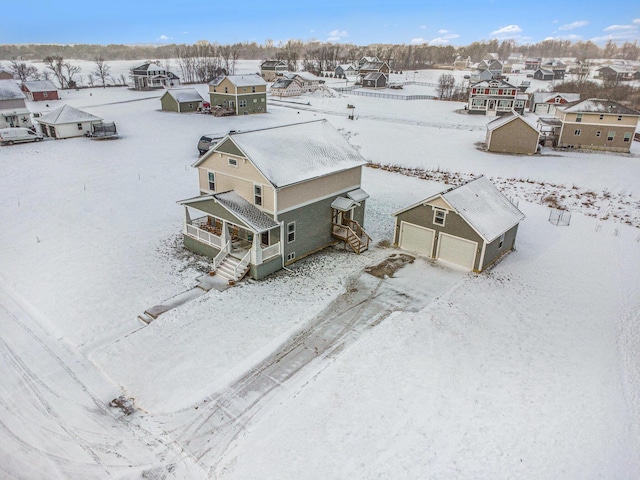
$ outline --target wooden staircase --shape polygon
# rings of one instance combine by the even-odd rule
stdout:
[[[332,236],[341,240],[350,246],[355,253],[359,254],[367,250],[371,239],[369,236],[357,221],[349,219],[343,219],[342,224],[334,223],[332,225]]]
[[[231,284],[236,283],[242,279],[247,274],[250,269],[248,262],[244,262],[243,259],[238,259],[230,255],[226,255],[224,258],[215,269],[215,273],[226,280]]]

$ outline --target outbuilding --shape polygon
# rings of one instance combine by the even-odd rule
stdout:
[[[471,271],[480,272],[484,270],[514,248],[519,223],[524,219],[524,214],[486,178],[484,176],[432,196],[394,213],[395,223],[394,244],[405,250],[449,263]]]
[[[537,150],[540,137],[540,133],[535,124],[525,117],[514,111],[510,113],[497,118],[488,123],[485,143],[488,151],[492,152],[518,154],[535,154]]]
[[[42,80],[38,81],[24,81],[21,88],[30,101],[45,101],[58,100],[59,96],[57,88],[51,80]]]
[[[91,135],[93,129],[92,125],[102,123],[102,118],[96,116],[68,105],[63,106],[38,118],[36,122],[40,125],[41,131],[45,136],[57,139]]]
[[[183,88],[179,89],[170,89],[165,92],[160,99],[163,111],[169,111],[181,113],[198,111],[202,109],[203,97],[199,94],[195,88]]]

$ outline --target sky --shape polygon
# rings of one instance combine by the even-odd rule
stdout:
[[[106,2],[83,2],[72,0],[63,2],[43,2],[29,15],[19,2],[4,2],[0,31],[0,44],[46,43],[139,44],[192,43],[202,39],[225,44],[239,42],[255,42],[263,44],[270,40],[277,44],[292,39],[366,45],[377,43],[447,45],[462,46],[477,41],[514,39],[518,44],[535,43],[548,39],[579,41],[590,40],[601,45],[610,39],[618,43],[640,40],[640,2],[636,0],[611,0],[606,2],[587,0],[520,2],[501,0],[418,1],[414,0],[328,0],[316,2],[273,1],[215,2],[199,0],[140,2],[113,0]]]

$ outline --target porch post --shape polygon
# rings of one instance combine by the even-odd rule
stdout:
[[[262,263],[262,249],[260,245],[260,241],[259,234],[253,233],[253,236],[251,252],[251,261],[253,265],[258,265]]]
[[[184,208],[185,210],[184,227],[184,231],[186,234],[187,230],[187,225],[189,225],[191,224],[191,220],[188,208],[185,204]]]
[[[226,245],[229,240],[230,237],[228,231],[228,224],[227,222],[223,220],[223,223],[221,231],[221,242],[223,247]],[[229,253],[231,249],[231,248],[230,244],[227,249],[227,253]]]

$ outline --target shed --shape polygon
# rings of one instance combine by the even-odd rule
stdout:
[[[375,73],[370,73],[366,75],[363,79],[362,84],[364,88],[372,88],[376,89],[381,88],[385,88],[387,83],[387,78],[385,74],[380,72]]]
[[[518,226],[525,215],[486,178],[482,176],[464,184],[439,193],[394,213],[395,223],[394,244],[403,249],[431,258],[437,259],[471,271],[479,272],[484,270],[514,248]]]
[[[93,124],[102,124],[102,118],[96,116],[68,105],[63,106],[38,118],[37,122],[40,126],[43,135],[58,139],[90,135],[93,130]]]
[[[59,100],[58,88],[49,80],[42,80],[38,81],[24,81],[21,88],[29,100],[34,101],[40,101]]]
[[[540,134],[535,125],[527,118],[514,111],[510,113],[497,118],[488,123],[485,143],[488,151],[501,153],[524,154],[535,154],[537,150]]]
[[[533,74],[535,79],[539,80],[550,81],[554,80],[555,76],[554,72],[551,70],[540,68],[538,68]]]
[[[195,88],[182,88],[180,89],[170,89],[165,92],[160,99],[163,112],[164,111],[169,111],[181,113],[198,111],[202,109],[203,97],[199,94]]]

